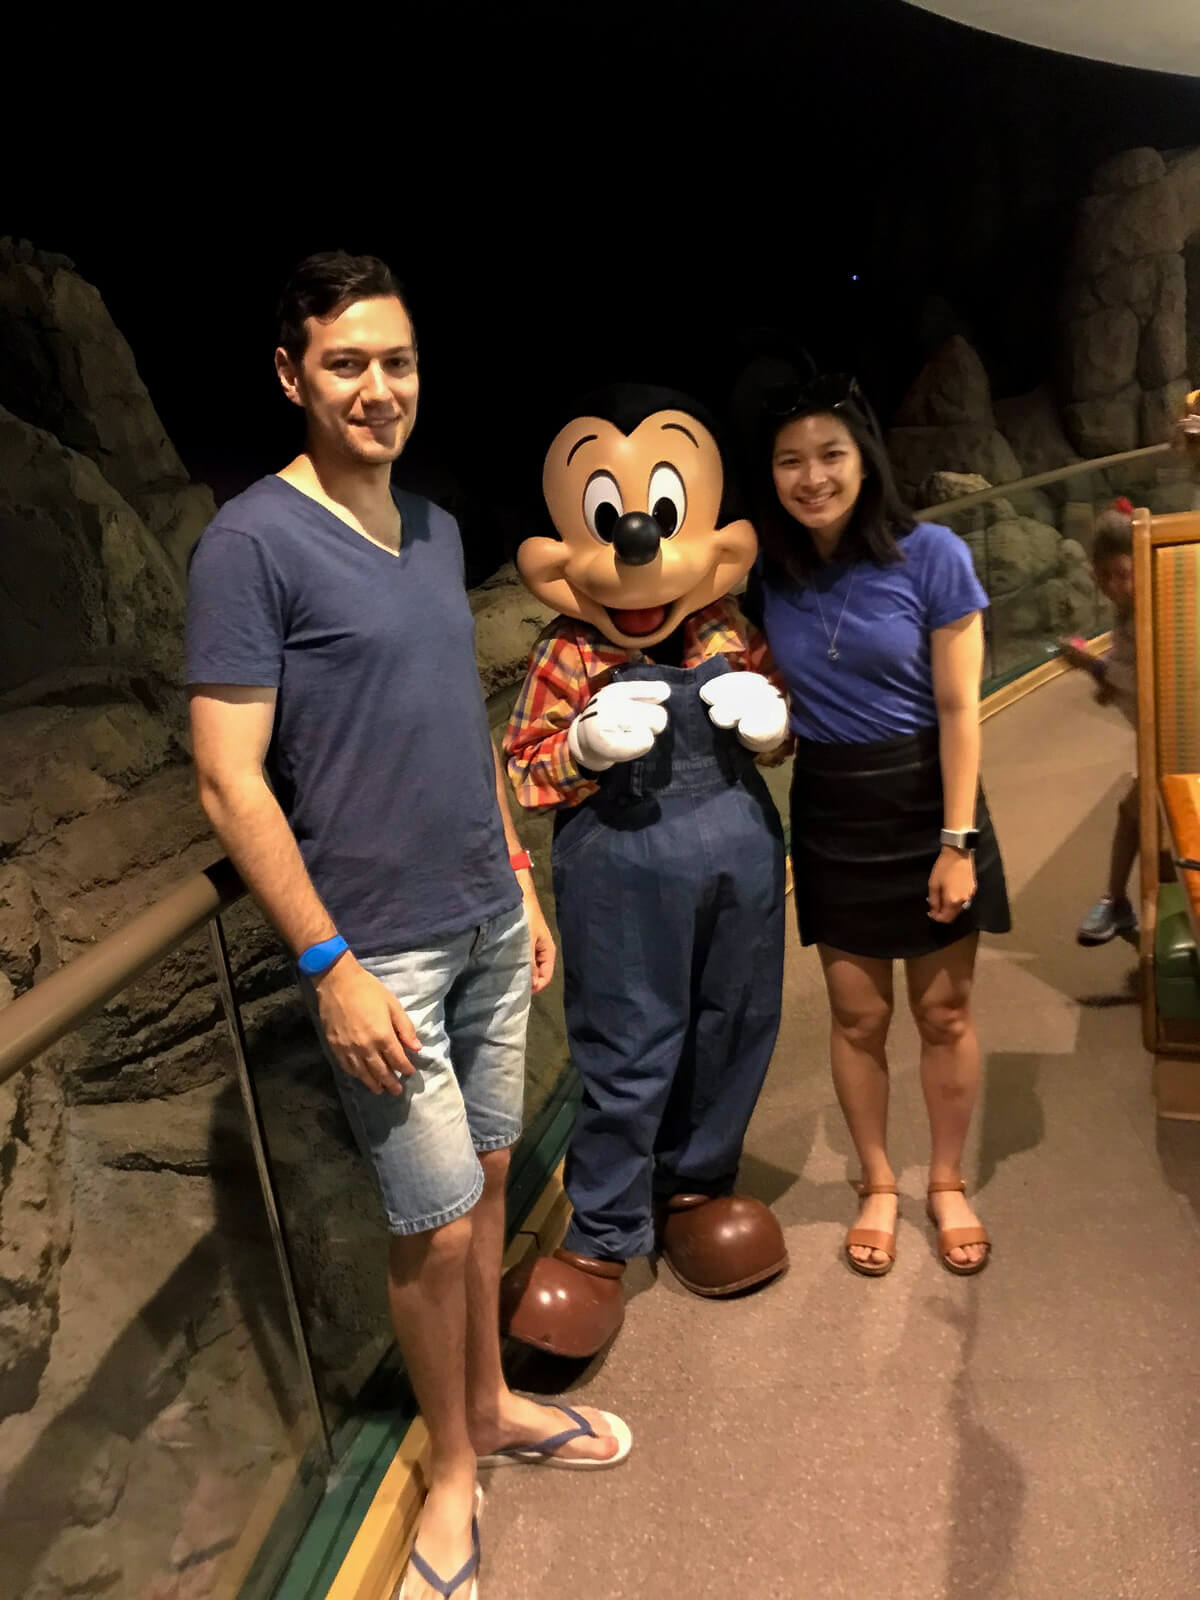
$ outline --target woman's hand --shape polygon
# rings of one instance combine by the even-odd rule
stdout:
[[[940,923],[951,923],[970,905],[975,893],[976,879],[973,857],[970,852],[947,846],[941,850],[930,877],[928,899],[930,919]]]

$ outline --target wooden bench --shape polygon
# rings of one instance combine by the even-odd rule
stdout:
[[[1180,860],[1200,860],[1200,512],[1154,517],[1142,508],[1134,514],[1135,619],[1137,646],[1140,882],[1140,963],[1144,1043],[1154,1058],[1153,1087],[1159,1116],[1200,1121],[1200,871],[1177,865]],[[1164,823],[1170,850],[1161,849]]]

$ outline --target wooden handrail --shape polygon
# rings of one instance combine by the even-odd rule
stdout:
[[[0,1011],[0,1084],[76,1027],[141,974],[204,926],[212,917],[237,901],[246,891],[232,864],[223,858],[205,870],[193,874],[94,947],[57,970]]]

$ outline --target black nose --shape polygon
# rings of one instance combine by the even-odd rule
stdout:
[[[643,512],[631,512],[620,516],[613,529],[612,540],[618,558],[627,565],[638,566],[650,563],[658,553],[661,537],[661,530],[653,517]]]

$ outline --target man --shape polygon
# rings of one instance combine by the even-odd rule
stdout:
[[[556,955],[508,809],[505,781],[486,725],[457,525],[429,501],[393,490],[390,473],[415,423],[419,387],[416,344],[407,308],[390,270],[378,259],[335,252],[311,256],[297,268],[282,297],[276,369],[286,397],[306,413],[306,446],[293,462],[226,504],[196,546],[190,576],[187,663],[194,754],[202,803],[222,844],[293,953],[352,1128],[373,1167],[389,1225],[388,1290],[394,1328],[432,1443],[432,1472],[404,1600],[467,1599],[479,1553],[474,1525],[477,1456],[608,1466],[628,1453],[628,1430],[602,1411],[570,1417],[512,1394],[501,1375],[497,1307],[509,1149],[520,1133],[525,1032],[530,994],[549,983]]]

